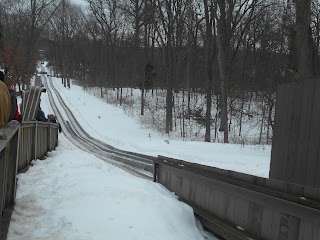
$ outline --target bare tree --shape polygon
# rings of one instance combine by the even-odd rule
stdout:
[[[172,110],[173,106],[173,97],[172,93],[173,89],[174,73],[174,54],[173,50],[174,34],[174,15],[173,8],[174,4],[173,0],[167,0],[163,1],[157,0],[157,7],[159,11],[159,21],[162,23],[157,24],[156,28],[159,40],[161,41],[157,43],[162,47],[162,52],[164,64],[166,67],[166,81],[167,89],[166,87],[167,92],[166,97],[166,134],[173,130],[173,122],[172,120],[173,114]]]
[[[41,34],[51,18],[57,9],[60,3],[60,0],[30,0],[29,8],[30,14],[29,28],[28,33],[25,37],[27,42],[26,57],[26,70],[27,68],[26,77],[27,81],[29,80],[32,74],[33,70],[31,66],[32,55],[34,54],[36,44],[39,39]]]
[[[134,83],[139,83],[141,86],[141,112],[140,110],[141,115],[144,115],[144,96],[145,84],[145,80],[139,72],[140,72],[138,67],[139,63],[138,61],[139,57],[141,41],[141,30],[145,23],[145,15],[147,14],[146,9],[147,11],[148,1],[146,0],[129,0],[121,4],[120,7],[124,12],[131,20],[134,31],[134,38],[133,42],[134,48],[134,58],[132,58],[133,73],[131,74],[133,75],[132,79]],[[145,49],[147,48],[145,45]]]
[[[212,83],[213,81],[212,66],[216,48],[216,37],[215,39],[216,34],[215,21],[216,7],[213,2],[214,1],[209,1],[209,5],[207,0],[204,0],[205,23],[206,27],[206,39],[204,43],[205,59],[204,63],[205,65],[205,76],[207,79],[207,87],[206,102],[207,100],[206,109],[206,126],[205,141],[210,143],[211,139],[211,119],[212,97]],[[212,29],[214,29],[214,35],[213,37]]]
[[[217,21],[217,31],[218,35],[217,39],[218,47],[218,57],[220,77],[220,87],[221,95],[220,99],[221,115],[220,131],[224,131],[224,142],[229,143],[228,130],[228,97],[230,72],[232,72],[233,62],[240,48],[244,36],[251,22],[265,10],[269,4],[266,0],[266,4],[259,7],[260,0],[228,1],[220,0],[216,0],[218,8]],[[239,35],[235,35],[235,31],[239,31]]]
[[[87,0],[90,6],[90,10],[96,21],[100,32],[107,47],[105,55],[107,56],[106,60],[107,80],[113,83],[114,87],[116,79],[114,73],[114,47],[117,33],[119,25],[119,14],[118,1],[114,0]]]
[[[314,75],[313,62],[313,56],[312,38],[310,25],[311,19],[311,0],[294,0],[296,7],[296,25],[295,42],[294,40],[295,45],[296,57],[297,55],[296,62],[296,67],[298,74],[302,77],[311,77]]]

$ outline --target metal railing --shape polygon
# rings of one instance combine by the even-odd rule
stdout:
[[[58,134],[59,128],[58,124],[55,124],[47,122],[40,122],[36,121],[20,123],[16,121],[11,121],[4,127],[0,129],[0,240],[6,239],[6,237],[15,200],[16,186],[16,177],[17,173],[26,169],[30,164],[33,159],[43,159],[46,155],[48,151],[54,150],[58,142]]]

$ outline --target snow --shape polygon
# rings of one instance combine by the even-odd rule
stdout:
[[[83,91],[82,87],[73,84],[70,89],[65,89],[61,83],[61,79],[52,77],[52,81],[62,97],[74,114],[81,125],[90,135],[115,147],[125,150],[153,156],[161,155],[194,162],[201,164],[263,177],[268,177],[270,164],[271,146],[208,143],[195,141],[183,141],[171,139],[167,136],[149,128],[143,127],[138,121],[126,115],[121,108],[111,105],[98,98]],[[47,106],[50,102],[44,95]],[[53,112],[50,108],[44,112]]]
[[[197,224],[191,207],[177,200],[174,194],[165,189],[162,185],[138,178],[72,146],[65,137],[61,136],[59,146],[56,151],[51,152],[45,161],[37,160],[27,172],[19,175],[16,203],[10,226],[8,240],[19,239],[29,240],[42,239],[51,240],[62,239],[92,239],[96,240],[103,239],[172,239],[176,240],[195,239],[202,239],[205,234]]]
[[[8,240],[29,239],[62,239],[75,240],[90,239],[94,240],[105,239],[171,239],[175,240],[184,239],[216,239],[211,235],[205,232],[195,218],[192,209],[187,205],[177,200],[176,196],[161,185],[156,183],[136,177],[85,152],[74,146],[62,132],[59,136],[59,144],[56,150],[49,153],[46,160],[35,160],[32,167],[26,172],[18,175],[18,186],[15,207],[9,229]],[[91,135],[118,148],[154,156],[162,155],[226,169],[236,170],[241,172],[264,177],[268,177],[270,158],[270,147],[246,146],[188,141],[180,141],[169,138],[156,131],[141,126],[139,122],[126,115],[121,108],[110,105],[86,92],[80,87],[72,84],[71,89],[65,89],[61,84],[61,79],[52,77],[52,82],[78,119],[83,128]],[[47,94],[42,94],[41,107],[46,114],[52,113]]]

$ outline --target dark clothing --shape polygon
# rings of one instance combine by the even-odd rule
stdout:
[[[0,80],[4,82],[4,72],[2,71],[0,71]]]
[[[55,115],[51,114],[50,114],[46,117],[48,117],[48,121],[53,123],[57,123],[59,126],[59,131],[61,134],[62,129],[60,124],[58,123]]]
[[[48,122],[57,123],[59,126],[59,130],[60,134],[62,130],[61,128],[61,125],[57,122],[56,118],[53,114],[49,114],[48,117],[49,118],[46,118],[44,113],[39,106],[38,114],[37,115],[37,119],[35,119],[39,121]]]
[[[59,131],[61,134],[62,130],[60,123],[58,123],[59,127]]]
[[[44,112],[40,109],[42,108],[39,108],[38,113],[36,119],[36,120],[46,122],[48,121],[47,118],[46,119]]]

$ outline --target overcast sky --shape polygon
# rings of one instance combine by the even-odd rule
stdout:
[[[78,4],[83,5],[87,4],[87,1],[85,0],[69,0],[73,3],[74,3]]]

